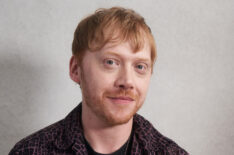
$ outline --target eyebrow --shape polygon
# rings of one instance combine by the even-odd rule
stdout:
[[[106,54],[113,55],[117,57],[121,57],[122,56],[118,54],[118,53],[110,51],[107,51],[103,53]],[[143,61],[151,63],[151,59],[146,58],[142,58],[136,57],[136,60],[139,61]]]

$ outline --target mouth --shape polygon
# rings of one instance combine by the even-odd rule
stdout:
[[[119,104],[128,104],[134,101],[134,99],[130,97],[123,96],[120,96],[116,97],[106,97],[109,99],[114,103]]]

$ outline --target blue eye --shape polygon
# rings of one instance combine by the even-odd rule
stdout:
[[[117,60],[110,58],[108,58],[104,60],[104,66],[109,69],[111,69],[115,68],[119,66],[119,64]]]
[[[114,61],[112,60],[106,60],[106,63],[110,65],[114,64]]]
[[[142,65],[137,65],[137,68],[142,70],[143,68],[144,70],[144,66]]]
[[[149,69],[147,64],[143,63],[139,63],[138,65],[137,63],[135,67],[137,72],[141,74],[146,74],[147,73]]]

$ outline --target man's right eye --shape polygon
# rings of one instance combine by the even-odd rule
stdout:
[[[113,59],[105,59],[104,61],[104,65],[109,68],[113,68],[118,66],[119,64],[117,60]]]

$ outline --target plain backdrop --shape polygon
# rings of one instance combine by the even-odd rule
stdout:
[[[0,150],[1,154],[7,154],[17,141],[38,130],[65,117],[81,100],[81,94],[78,86],[70,80],[68,72],[69,60],[71,56],[71,45],[74,31],[79,21],[99,8],[117,6],[121,6],[133,9],[142,15],[152,30],[157,44],[158,56],[146,101],[139,113],[149,120],[160,132],[173,140],[193,155],[205,155],[209,154],[216,155],[229,155],[234,154],[234,102],[234,8],[234,1],[230,0],[103,0],[84,1],[77,0],[0,0]]]

